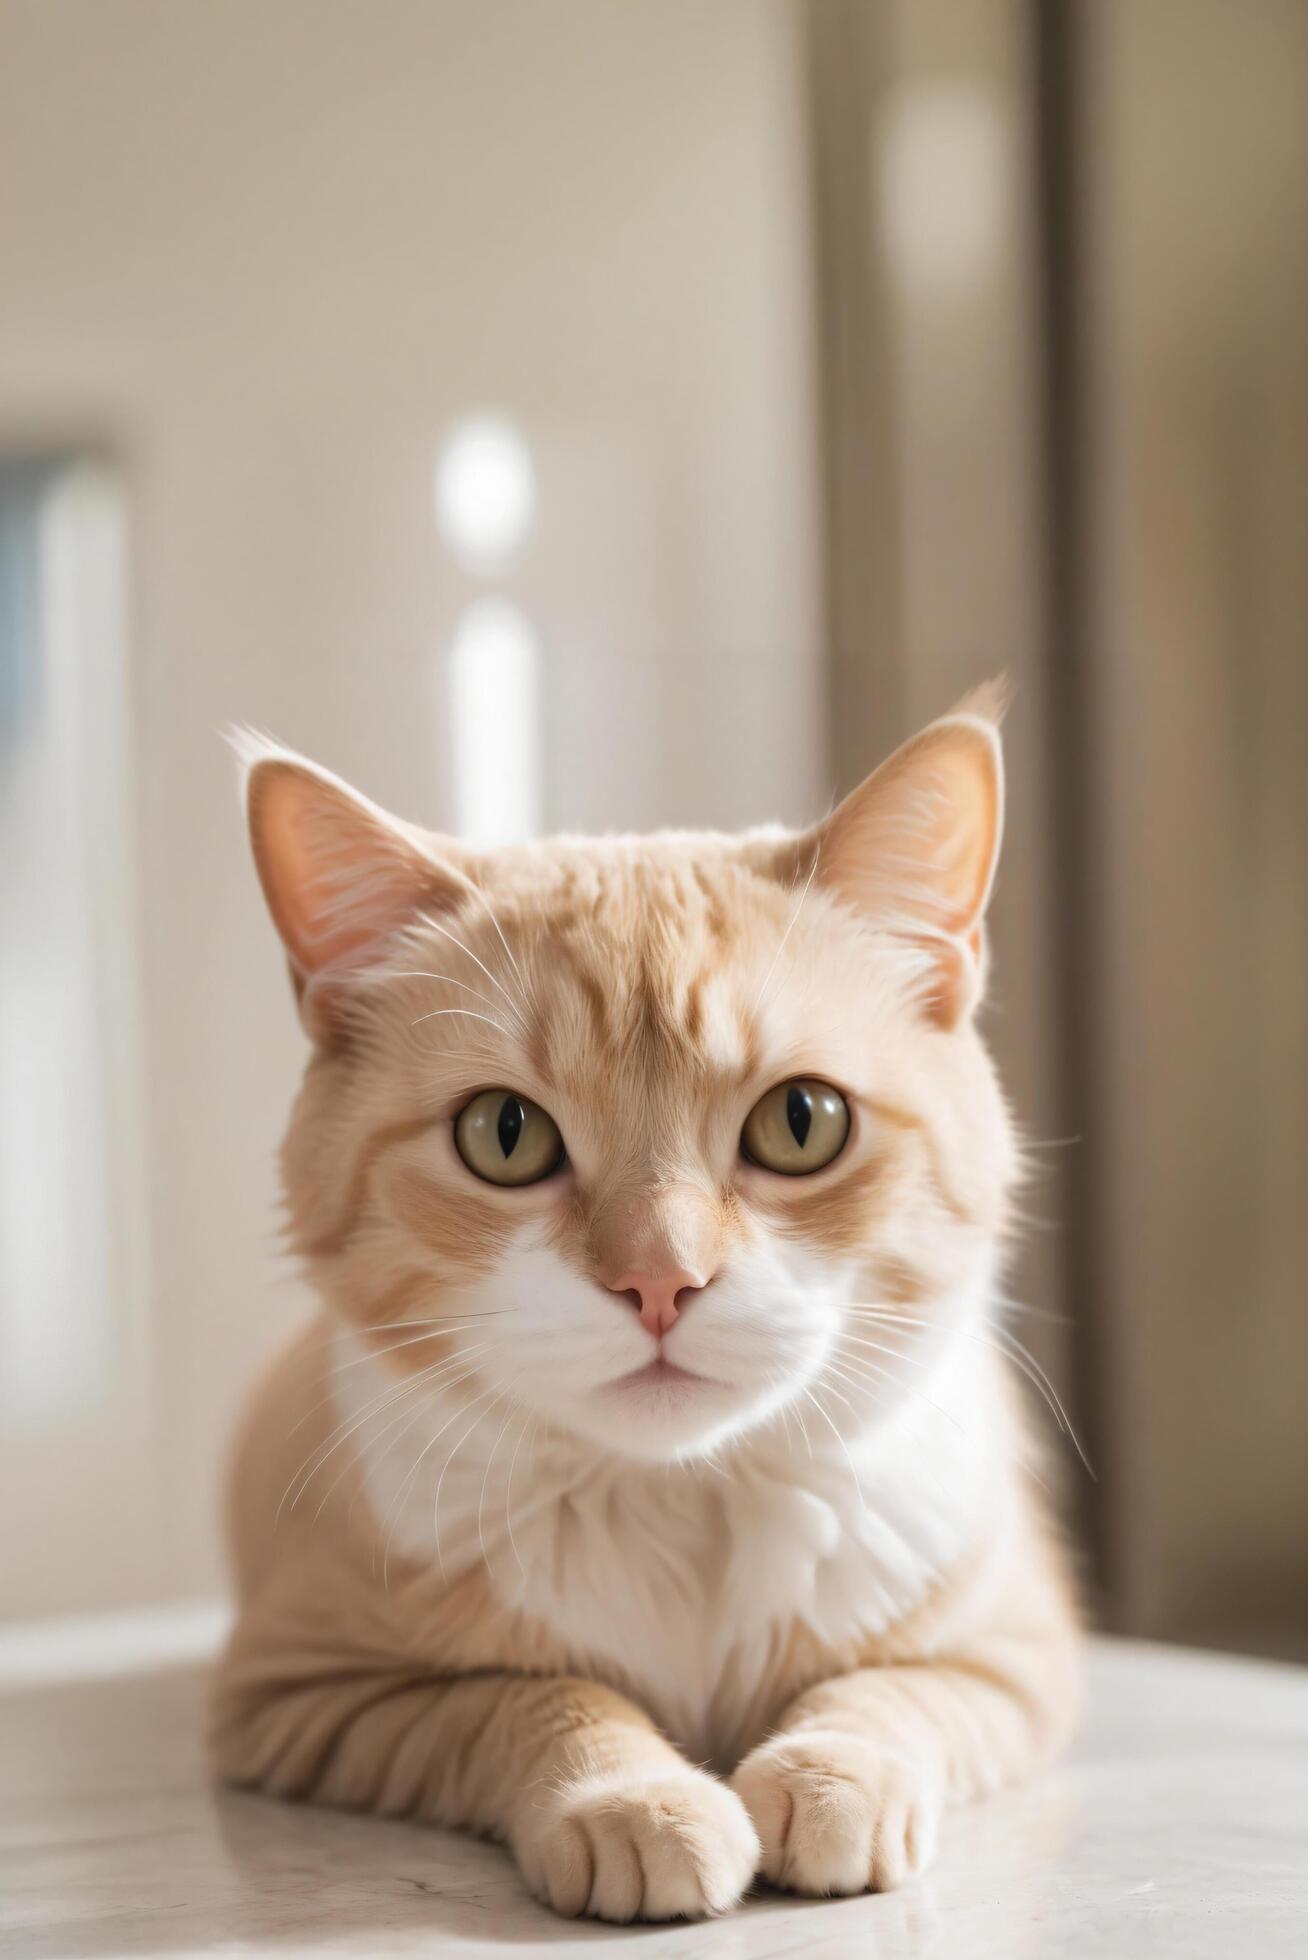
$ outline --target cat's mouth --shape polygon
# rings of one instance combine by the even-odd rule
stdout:
[[[707,1377],[682,1368],[661,1354],[641,1367],[617,1378],[606,1385],[612,1390],[618,1391],[665,1387],[675,1388],[712,1387],[722,1386]]]

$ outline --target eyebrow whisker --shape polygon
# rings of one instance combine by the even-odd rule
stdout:
[[[795,927],[817,871],[821,853],[821,846],[819,842],[805,883],[772,960],[751,1010],[752,1018],[756,1018],[786,945]]]
[[[515,1036],[515,1032],[498,1020],[474,1010],[453,1007],[431,1010],[417,1017],[410,1025],[415,1027],[428,1020],[445,1016],[458,1015],[479,1020],[497,1029],[509,1039],[521,1038]]]

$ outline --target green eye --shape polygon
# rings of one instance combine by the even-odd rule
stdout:
[[[817,1171],[832,1162],[846,1143],[850,1127],[850,1112],[844,1097],[829,1085],[813,1079],[801,1078],[776,1085],[759,1100],[745,1122],[741,1140],[744,1155],[752,1162],[782,1175],[801,1176]]]
[[[551,1117],[538,1105],[510,1090],[492,1089],[479,1094],[459,1113],[454,1126],[455,1145],[465,1165],[479,1178],[499,1186],[523,1186],[542,1180],[560,1167],[565,1156],[561,1133]]]

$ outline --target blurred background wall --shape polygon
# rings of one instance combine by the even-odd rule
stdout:
[[[859,775],[866,727],[899,737],[1001,657],[1018,685],[1010,726],[1014,813],[997,916],[998,976],[991,1034],[1032,1141],[1034,1226],[1013,1281],[1018,1298],[1061,1313],[1054,1327],[1015,1323],[1066,1389],[1098,1480],[1070,1480],[1099,1617],[1128,1630],[1308,1655],[1308,1207],[1308,948],[1308,8],[1299,0],[1085,0],[1081,3],[820,0],[809,10],[835,772],[843,787]]]
[[[222,727],[266,726],[417,820],[475,830],[481,757],[525,756],[536,789],[518,815],[548,828],[805,818],[984,674],[1011,673],[1012,825],[996,914],[997,982],[988,1025],[1032,1145],[1031,1230],[1011,1280],[1015,1327],[1056,1382],[1098,1474],[1059,1451],[1098,1615],[1112,1626],[1288,1652],[1308,1650],[1308,1356],[1305,675],[1308,611],[1308,10],[1302,0],[621,0],[226,0],[0,0],[0,1616],[99,1608],[215,1591],[215,1470],[241,1385],[305,1302],[275,1250],[272,1158],[301,1046],[245,856]]]

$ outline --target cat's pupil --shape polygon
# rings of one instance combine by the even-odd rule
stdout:
[[[503,1155],[507,1160],[511,1156],[518,1142],[525,1120],[525,1112],[522,1102],[514,1097],[506,1097],[501,1107],[497,1125],[497,1135]]]
[[[787,1097],[787,1118],[790,1130],[800,1148],[805,1146],[812,1122],[812,1104],[810,1095],[797,1085],[791,1085]]]

